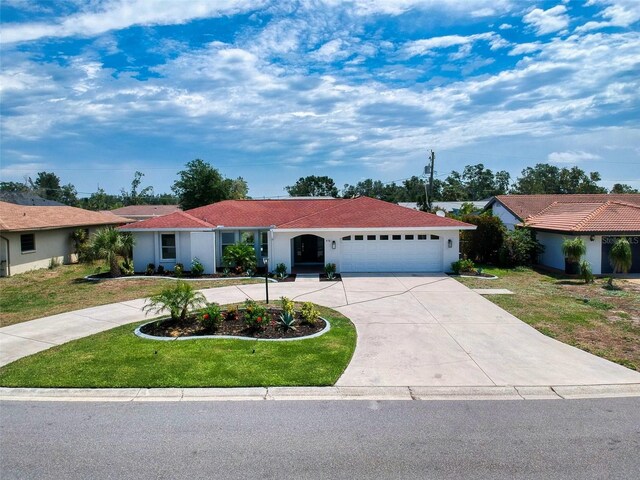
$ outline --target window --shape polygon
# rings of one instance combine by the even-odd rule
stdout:
[[[363,235],[356,235],[354,236],[355,240],[360,240],[360,241],[364,239]]]
[[[430,235],[430,239],[433,240],[438,240],[441,238],[437,235]]]
[[[405,240],[414,240],[414,235],[405,235]]]
[[[36,251],[35,244],[35,234],[24,234],[20,236],[21,246],[21,253],[27,253]]]
[[[161,234],[161,258],[164,260],[176,260],[176,241],[175,234]]]
[[[427,240],[427,237],[429,237],[425,234],[419,234],[418,236],[418,240]]]
[[[235,237],[235,232],[221,232],[220,236],[221,240],[222,255],[224,255],[225,249],[229,246],[234,244],[236,236]]]
[[[351,236],[345,236],[341,238],[343,239],[341,240],[345,241],[349,241],[351,240]]]
[[[395,240],[401,240],[402,236],[400,235],[392,235],[392,239]]]
[[[254,232],[250,231],[242,231],[244,232],[240,232],[240,239],[241,243],[245,243],[247,244],[254,245],[255,239]]]
[[[262,231],[264,232],[260,232],[260,253],[262,257],[267,257],[268,255],[268,232],[266,231]]]
[[[380,235],[380,238],[378,239],[383,240],[389,240],[389,235]]]
[[[367,240],[376,240],[376,235],[367,235]]]

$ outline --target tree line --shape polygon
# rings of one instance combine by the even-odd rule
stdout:
[[[53,172],[39,172],[33,181],[30,177],[24,182],[0,182],[0,192],[13,192],[32,193],[46,199],[91,210],[109,210],[130,205],[154,204],[158,205],[178,204],[185,210],[229,199],[248,199],[248,183],[242,178],[226,178],[210,164],[199,158],[187,163],[172,186],[172,193],[155,194],[152,186],[143,186],[143,173],[136,171],[128,190],[123,188],[117,195],[107,193],[101,188],[87,197],[79,198],[75,187],[70,183],[63,185],[60,178]],[[628,184],[615,184],[610,191],[597,184],[602,179],[598,172],[586,172],[578,167],[559,167],[543,163],[523,169],[520,176],[513,180],[507,171],[493,171],[481,163],[467,166],[461,171],[452,171],[443,179],[435,178],[432,186],[431,201],[477,201],[503,194],[565,194],[588,193],[639,193]],[[372,179],[361,180],[354,185],[346,184],[340,190],[331,177],[310,175],[299,179],[295,183],[284,188],[289,196],[322,196],[348,198],[367,196],[390,202],[416,202],[420,208],[425,208],[426,202],[425,179],[415,176],[396,182],[384,182]]]

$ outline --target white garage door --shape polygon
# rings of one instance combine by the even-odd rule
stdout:
[[[442,272],[442,239],[439,235],[429,234],[363,234],[343,237],[341,241],[341,272]]]

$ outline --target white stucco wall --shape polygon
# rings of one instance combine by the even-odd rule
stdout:
[[[216,249],[214,232],[190,232],[190,254],[191,256],[188,261],[184,263],[186,270],[190,269],[193,258],[197,257],[204,267],[204,273],[209,274],[215,273],[216,260],[215,255]]]
[[[500,203],[496,201],[492,206],[492,211],[493,215],[501,219],[504,224],[508,230],[514,230],[516,224],[521,223],[521,221],[516,217]]]
[[[0,261],[4,260],[10,263],[9,274],[13,275],[37,269],[48,268],[53,257],[62,265],[77,262],[74,252],[74,244],[70,236],[76,228],[60,228],[62,229],[28,231],[22,232],[2,232],[0,235],[10,242],[7,256],[6,240],[0,240]],[[20,238],[22,234],[35,234],[35,251],[23,253],[21,251],[21,242]],[[95,233],[96,227],[90,227],[89,234]]]
[[[537,239],[546,248],[540,259],[540,263],[546,266],[559,269],[564,271],[565,265],[565,260],[562,251],[562,243],[566,238],[572,239],[577,237],[559,233],[537,232]],[[583,259],[589,262],[594,274],[601,274],[602,247],[602,236],[595,236],[592,242],[589,235],[576,236],[583,239],[586,246],[586,253]]]
[[[155,243],[155,232],[135,232],[133,234],[135,241],[133,249],[133,260],[135,272],[145,272],[148,264],[152,263],[152,264],[156,265]]]

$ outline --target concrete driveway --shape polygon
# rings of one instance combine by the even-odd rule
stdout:
[[[283,295],[302,301],[312,301],[338,310],[351,319],[357,328],[358,342],[353,359],[338,382],[337,386],[484,386],[507,385],[516,386],[595,385],[640,383],[640,373],[636,372],[546,337],[473,291],[445,275],[405,274],[345,275],[340,283],[304,282],[269,284],[270,296],[273,300]],[[0,365],[58,344],[145,318],[141,311],[144,299],[80,310],[6,327],[0,329]],[[206,297],[221,304],[242,301],[247,298],[264,300],[265,285],[256,284],[203,290]]]

